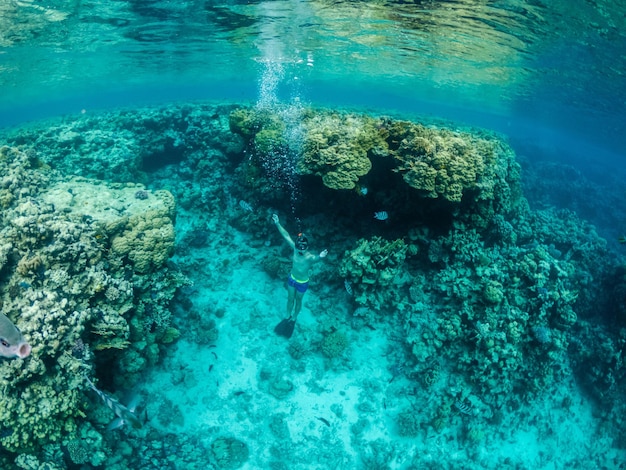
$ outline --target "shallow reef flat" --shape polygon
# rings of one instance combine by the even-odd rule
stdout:
[[[29,358],[2,361],[0,461],[3,468],[185,468],[362,469],[475,468],[611,468],[625,458],[623,328],[626,294],[624,261],[589,224],[571,211],[555,208],[531,209],[522,190],[523,172],[506,138],[484,130],[347,111],[284,105],[268,107],[227,103],[187,103],[156,107],[81,114],[4,132],[0,137],[0,296],[3,312],[20,328],[33,347]],[[283,316],[291,253],[270,220],[276,212],[290,233],[306,232],[313,250],[329,249],[328,258],[315,265],[293,337],[289,341],[272,333]],[[105,430],[114,415],[90,388],[85,378],[124,405],[131,391],[141,398],[136,413],[143,427]]]

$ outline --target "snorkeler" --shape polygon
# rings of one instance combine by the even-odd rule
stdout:
[[[308,252],[308,240],[302,233],[298,234],[295,242],[279,222],[279,218],[276,214],[272,214],[272,219],[280,233],[294,251],[293,258],[292,268],[287,281],[288,287],[287,318],[282,321],[276,326],[275,331],[277,334],[290,338],[293,332],[295,326],[295,322],[302,306],[302,299],[308,287],[309,279],[309,271],[312,263],[326,257],[329,251],[325,249],[317,256]]]

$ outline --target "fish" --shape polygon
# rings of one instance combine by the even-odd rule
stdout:
[[[326,419],[322,417],[318,417],[316,418],[327,426],[329,427],[331,426],[329,421]]]
[[[388,213],[385,211],[379,211],[374,213],[374,219],[376,219],[382,221],[387,220],[388,218]]]
[[[240,200],[239,203],[240,208],[247,212],[253,212],[253,209],[251,205],[247,202],[243,200]]]
[[[464,414],[471,415],[472,413],[472,409],[471,405],[468,404],[460,401],[456,401],[454,404],[455,408],[460,412]]]
[[[6,315],[0,313],[0,356],[11,358],[18,357],[23,359],[29,356],[32,348],[25,339],[20,331]]]
[[[626,244],[626,236],[622,236],[618,238],[618,243],[622,244]]]
[[[85,379],[92,390],[97,394],[107,407],[111,409],[117,417],[107,426],[107,430],[113,430],[121,427],[129,423],[134,429],[142,429],[143,424],[139,418],[135,414],[135,410],[138,403],[138,397],[133,397],[127,406],[125,406],[112,396],[100,390],[85,376]]]
[[[353,295],[353,290],[351,282],[347,280],[344,280],[344,286],[347,293],[351,296]]]

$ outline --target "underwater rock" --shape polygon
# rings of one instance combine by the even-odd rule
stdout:
[[[218,468],[228,470],[240,468],[248,459],[249,455],[249,450],[245,443],[234,438],[228,437],[219,437],[211,445],[212,456]]]

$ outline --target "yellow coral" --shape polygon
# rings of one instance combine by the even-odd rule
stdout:
[[[122,257],[127,257],[133,264],[136,271],[143,274],[154,268],[161,266],[171,254],[174,248],[175,234],[171,219],[163,215],[161,211],[149,211],[145,213],[130,217],[123,232],[112,239],[111,244],[111,249],[113,253]]]
[[[175,212],[175,204],[173,196],[168,191],[158,191],[153,194],[160,201],[153,208],[120,220],[107,226],[107,232],[121,232],[114,235],[111,240],[111,252],[118,256],[126,257],[132,262],[135,269],[138,273],[147,273],[152,269],[160,267],[174,251],[175,233],[172,220]]]
[[[373,167],[367,153],[374,147],[381,148],[386,145],[375,125],[375,120],[366,116],[346,115],[331,113],[320,113],[305,121],[306,135],[302,157],[298,164],[298,172],[305,174],[313,174],[321,176],[324,185],[332,189],[354,189],[360,177],[366,175]]]
[[[465,191],[469,189],[487,190],[494,185],[490,180],[491,174],[485,174],[488,164],[493,165],[494,146],[491,142],[465,134],[442,130],[431,129],[405,122],[402,131],[406,134],[399,143],[397,151],[391,153],[401,163],[395,170],[403,174],[403,179],[412,187],[424,192],[425,196],[434,198],[441,197],[453,202],[460,202]],[[491,173],[495,168],[489,168]]]

